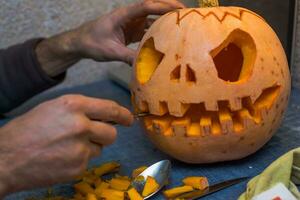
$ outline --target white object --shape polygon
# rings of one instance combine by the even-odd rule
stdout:
[[[297,200],[292,194],[285,186],[284,184],[280,183],[279,183],[270,189],[252,198],[252,200]]]

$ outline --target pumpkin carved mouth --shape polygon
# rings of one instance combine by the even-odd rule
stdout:
[[[275,102],[280,92],[280,85],[277,85],[264,89],[261,94],[253,104],[250,97],[245,97],[241,98],[242,108],[238,110],[233,110],[230,108],[229,101],[223,101],[225,100],[218,101],[218,111],[210,111],[206,109],[204,103],[194,104],[182,104],[187,109],[183,117],[176,117],[169,114],[167,103],[165,102],[160,102],[160,106],[164,115],[162,116],[157,116],[153,115],[145,118],[144,121],[146,129],[153,132],[167,136],[172,136],[178,132],[184,132],[186,136],[193,137],[209,135],[218,135],[230,133],[241,133],[245,128],[250,127],[254,124],[259,125],[263,124],[264,119]]]

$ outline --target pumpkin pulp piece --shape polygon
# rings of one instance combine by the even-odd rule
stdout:
[[[96,195],[99,199],[101,196],[102,192],[106,189],[108,189],[110,185],[109,184],[109,183],[103,181],[100,185],[96,187],[95,192]]]
[[[116,174],[115,177],[116,178],[118,179],[132,181],[130,180],[132,179],[127,176],[122,176],[118,174]]]
[[[81,181],[86,177],[91,177],[89,176],[93,175],[92,171],[88,170],[85,170],[83,173],[75,178],[76,181]]]
[[[106,200],[124,200],[124,193],[123,191],[119,191],[111,189],[104,189],[102,193],[101,194],[101,198],[102,198]]]
[[[85,200],[85,197],[80,193],[75,193],[73,197],[73,199],[78,200]]]
[[[75,191],[80,193],[84,195],[87,195],[89,193],[94,193],[94,190],[88,183],[84,182],[80,182],[74,185],[74,187]]]
[[[124,191],[126,191],[129,187],[131,183],[129,180],[122,179],[116,178],[114,178],[110,180],[110,188],[117,190]]]
[[[86,199],[87,200],[97,200],[97,198],[95,194],[88,193]]]
[[[106,163],[102,165],[101,166],[94,169],[94,174],[96,174],[98,176],[102,176],[109,173],[116,172],[119,170],[120,166],[120,164],[116,162],[109,162],[111,163]]]
[[[155,192],[159,187],[159,185],[153,177],[149,176],[148,176],[146,180],[146,181],[142,194],[143,197],[145,197]]]
[[[192,186],[188,186],[184,185],[186,186],[181,186],[177,187],[167,190],[166,190],[163,192],[164,196],[168,199],[173,198],[184,193],[189,192],[194,190]]]
[[[98,179],[96,179],[94,183],[95,188],[96,188],[101,185],[102,181],[100,178]]]
[[[184,185],[191,186],[195,189],[203,190],[207,188],[209,186],[208,181],[206,177],[187,177],[182,180],[182,183],[183,181]]]
[[[132,173],[132,177],[133,179],[140,175],[147,167],[148,166],[142,166],[136,169],[134,169],[134,171]]]
[[[137,192],[135,188],[130,188],[132,189],[129,189],[127,193],[128,195],[130,200],[143,200],[143,197]]]

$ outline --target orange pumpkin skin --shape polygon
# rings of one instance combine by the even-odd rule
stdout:
[[[145,35],[138,50],[139,53],[134,64],[134,75],[132,83],[132,92],[133,104],[138,112],[149,112],[153,115],[144,118],[142,122],[150,139],[159,149],[177,159],[189,163],[208,163],[239,159],[252,154],[260,148],[269,140],[280,125],[285,110],[287,106],[290,92],[290,75],[287,61],[284,51],[278,38],[272,29],[261,17],[249,10],[237,7],[217,7],[213,8],[182,9],[164,15],[153,24]]]

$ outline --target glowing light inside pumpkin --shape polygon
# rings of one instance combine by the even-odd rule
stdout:
[[[165,102],[163,104],[164,112],[164,116],[157,116],[145,117],[145,125],[147,129],[167,136],[171,136],[179,130],[185,132],[187,136],[192,137],[210,135],[208,134],[217,135],[224,134],[231,132],[240,133],[245,128],[251,124],[261,124],[263,121],[264,113],[268,111],[272,107],[280,92],[280,86],[275,86],[266,88],[255,102],[251,102],[250,97],[242,97],[243,107],[239,110],[233,110],[231,109],[228,101],[218,101],[218,111],[210,111],[205,108],[204,103],[194,104],[185,104],[186,110],[183,117],[174,117],[169,114]]]
[[[149,38],[144,44],[140,51],[140,53],[137,59],[137,64],[136,62],[137,70],[137,78],[141,84],[143,84],[149,81],[152,75],[161,62],[164,56],[164,54],[155,49],[154,42],[153,38]]]

